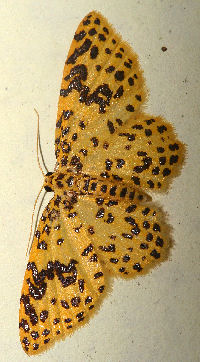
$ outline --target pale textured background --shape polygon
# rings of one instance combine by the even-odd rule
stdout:
[[[199,362],[199,312],[198,308],[200,295],[199,278],[199,210],[200,126],[199,115],[200,7],[200,0],[143,0],[104,1],[90,0],[86,1],[50,0],[0,0],[0,79],[1,185],[0,230],[1,234],[0,251],[1,260],[0,265],[1,289],[0,308],[1,321],[0,334],[0,361],[30,361],[20,346],[18,334],[18,311],[20,294],[26,263],[25,254],[29,234],[31,217],[34,201],[43,181],[36,160],[36,116],[32,108],[36,107],[40,114],[40,129],[44,156],[49,169],[53,170],[55,161],[54,152],[54,132],[58,97],[64,63],[75,30],[82,18],[92,9],[101,11],[138,53],[150,93],[147,109],[154,115],[162,114],[174,124],[178,135],[188,146],[188,157],[181,175],[175,180],[169,193],[160,197],[156,197],[168,213],[175,243],[169,260],[147,276],[126,282],[121,280],[114,280],[113,291],[104,302],[99,313],[90,321],[89,325],[76,332],[73,336],[58,344],[46,354],[34,358],[35,361],[60,361],[83,362],[88,361],[141,362]],[[161,50],[162,45],[169,49],[164,54]]]

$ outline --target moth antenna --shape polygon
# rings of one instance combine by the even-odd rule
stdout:
[[[41,146],[40,138],[39,123],[39,115],[38,111],[34,108],[35,113],[36,111],[37,119],[37,159],[39,167],[44,177],[45,177],[45,174],[43,170],[42,169],[39,159],[39,154],[38,150],[40,151],[40,155],[43,163],[44,168],[45,168],[47,174],[49,172],[47,168],[44,160],[42,151]]]
[[[30,253],[30,249],[31,249],[34,237],[37,226],[39,214],[44,198],[47,192],[45,192],[42,199],[37,213],[37,217],[36,218],[34,231],[31,243],[31,245],[30,246],[31,235],[32,237],[33,226],[33,222],[35,210],[38,199],[42,191],[43,187],[44,186],[42,186],[39,192],[35,201],[33,210],[32,217],[30,233],[29,237],[28,244],[26,252],[26,258]]]

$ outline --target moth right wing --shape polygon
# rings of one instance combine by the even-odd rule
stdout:
[[[130,116],[136,113],[144,102],[146,97],[146,93],[144,81],[141,68],[140,68],[137,55],[128,44],[121,37],[102,15],[96,12],[92,12],[82,20],[74,37],[64,68],[58,107],[55,138],[55,150],[58,164],[64,167],[70,165],[70,161],[75,155],[81,158],[82,163],[87,162],[84,158],[84,138],[89,134],[91,129],[95,130],[100,135],[104,136],[110,133],[107,123],[110,125],[111,130],[112,126],[118,127],[117,118],[121,119],[124,123],[128,120]],[[94,152],[93,143],[90,141],[87,148],[87,152]]]
[[[84,158],[82,172],[100,178],[104,178],[111,181],[115,179],[130,184],[134,187],[138,187],[144,190],[162,190],[168,187],[173,177],[176,176],[184,160],[185,146],[178,140],[171,124],[161,117],[155,117],[144,114],[139,114],[136,119],[131,116],[126,123],[119,119],[115,119],[121,124],[111,128],[109,133],[105,131],[101,136],[98,131],[98,127],[94,128],[88,125],[86,134],[81,146],[88,151]],[[109,128],[105,121],[104,123],[105,127]]]

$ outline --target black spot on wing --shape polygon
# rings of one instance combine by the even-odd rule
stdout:
[[[79,57],[85,53],[90,49],[92,42],[90,39],[86,38],[84,42],[79,48],[75,48],[74,52],[73,53],[69,58],[68,58],[66,63],[69,64],[75,64],[76,61],[78,57]]]

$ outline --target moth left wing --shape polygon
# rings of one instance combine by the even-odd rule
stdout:
[[[79,234],[77,230],[73,230],[70,221],[75,216],[68,210],[64,215],[58,204],[58,199],[54,198],[50,202],[44,211],[40,220],[35,236],[25,274],[21,295],[19,317],[20,338],[23,348],[28,355],[40,353],[45,350],[57,340],[74,331],[77,327],[82,326],[96,307],[97,301],[104,290],[104,277],[102,267],[100,263],[94,256],[90,261],[93,247],[84,230]]]
[[[96,198],[84,196],[80,196],[74,205],[72,211],[75,215],[71,222],[73,223],[73,231],[80,227],[80,233],[85,232],[89,237],[94,248],[95,254],[95,259],[100,261],[106,270],[117,276],[124,277],[133,277],[137,275],[145,274],[148,270],[167,258],[169,251],[169,232],[164,222],[162,212],[149,203],[145,202],[139,201],[138,197],[130,200],[129,198],[119,199],[110,199],[101,195],[101,197]],[[94,255],[90,257],[94,258]]]

